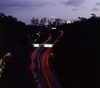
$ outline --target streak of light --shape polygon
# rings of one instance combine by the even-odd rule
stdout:
[[[8,57],[11,57],[12,56],[11,52],[9,52],[3,56],[0,60],[0,79],[2,74],[4,67],[5,69],[6,63],[8,61]]]
[[[37,36],[38,34],[38,38],[31,42],[36,42],[40,37],[40,32],[36,33]],[[34,36],[33,34],[32,37]]]
[[[44,47],[53,47],[53,44],[44,44]]]
[[[50,52],[51,54],[51,49],[53,48],[48,48],[43,55],[41,61],[41,72],[45,83],[47,88],[56,88],[56,84],[55,84],[53,79],[51,73],[49,66],[49,61],[48,63]],[[63,36],[63,31],[60,31],[61,33],[58,37],[54,42],[53,44],[55,44],[57,42],[59,41],[57,40]]]
[[[34,58],[35,54],[39,48],[44,44],[50,40],[51,38],[51,33],[50,36],[44,43],[40,45],[40,47],[36,48],[34,52],[32,53],[31,60],[31,70],[33,74],[35,79],[36,79],[36,75],[34,69],[35,69],[34,66],[33,61],[34,63]]]

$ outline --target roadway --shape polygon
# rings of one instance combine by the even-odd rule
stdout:
[[[45,48],[44,49],[43,44],[47,44],[51,42],[52,41],[51,34],[48,39],[42,44],[41,45],[40,47],[36,48],[31,57],[31,70],[33,74],[35,79],[37,79],[36,82],[38,82],[37,88],[61,88],[60,84],[59,84],[57,80],[56,82],[56,77],[53,75],[55,75],[51,70],[49,66],[49,57],[52,50],[52,48]],[[55,40],[53,44],[55,44],[57,42],[59,41],[57,40],[63,36],[63,31],[60,31],[61,33],[56,40]]]

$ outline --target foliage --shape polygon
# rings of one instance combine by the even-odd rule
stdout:
[[[6,65],[6,66],[2,74],[2,76],[0,80],[0,87],[3,88],[31,88],[35,87],[35,83],[34,85],[35,79],[34,80],[33,76],[31,72],[30,66],[31,62],[31,56],[33,49],[31,45],[29,45],[29,42],[27,29],[28,29],[25,24],[26,23],[20,22],[22,21],[17,21],[17,18],[15,18],[11,16],[6,16],[2,13],[0,13],[0,57],[4,57],[2,56],[6,54],[4,53],[11,52],[12,56],[9,61]]]
[[[80,19],[82,20],[75,22],[76,23],[60,26],[58,28],[63,30],[64,31],[64,35],[60,42],[55,45],[53,49],[54,53],[56,54],[56,58],[52,61],[54,67],[57,75],[60,80],[61,84],[62,84],[63,88],[71,88],[75,87],[80,88],[99,88],[100,86],[99,82],[100,78],[100,63],[99,65],[100,59],[100,39],[100,17],[96,17],[96,15],[92,14],[91,18],[87,19],[83,18]]]

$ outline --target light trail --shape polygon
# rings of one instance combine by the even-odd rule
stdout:
[[[51,33],[50,36],[44,43],[40,45],[40,47],[36,48],[34,52],[32,53],[31,60],[31,70],[33,74],[35,79],[36,79],[36,75],[34,69],[35,69],[34,66],[33,61],[34,63],[34,58],[35,54],[39,48],[44,44],[50,40],[51,38]]]
[[[43,55],[41,61],[41,71],[45,84],[46,84],[46,88],[57,88],[55,83],[52,77],[51,72],[49,66],[49,61],[48,63],[50,52],[51,54],[51,49],[53,48],[48,48]],[[58,37],[54,42],[53,44],[55,44],[57,42],[59,41],[57,40],[63,36],[63,31],[60,31],[61,33]]]
[[[11,52],[9,52],[3,56],[0,60],[0,79],[2,74],[4,68],[5,68],[8,61],[10,60],[7,58],[12,56]]]

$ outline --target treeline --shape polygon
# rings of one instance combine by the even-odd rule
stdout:
[[[31,33],[31,30],[28,30],[29,28],[26,24],[22,22],[17,20],[18,19],[12,16],[6,16],[2,13],[0,13],[0,60],[6,53],[11,52],[11,56],[12,55],[9,61],[6,65],[5,69],[3,71],[2,75],[0,79],[0,88],[35,88],[36,84],[35,86],[35,79],[34,79],[32,74],[31,71],[30,67],[31,63],[31,55],[34,49],[33,48],[30,44],[30,38],[29,33]]]
[[[64,31],[64,35],[60,41],[62,42],[57,43],[53,48],[53,50],[56,55],[55,59],[52,60],[53,65],[55,69],[57,76],[59,79],[63,88],[71,88],[75,87],[80,88],[99,88],[100,86],[100,51],[100,17],[98,17],[94,14],[93,13],[91,17],[87,19],[83,17],[79,17],[80,19],[80,21],[78,21],[72,24],[66,25],[68,24],[62,25],[64,26],[59,26],[58,28]]]
[[[0,54],[4,52],[11,51],[11,48],[12,50],[15,44],[16,44],[17,47],[19,43],[19,45],[24,45],[28,43],[28,41],[26,37],[25,25],[26,24],[20,21],[17,21],[17,18],[15,18],[11,16],[6,16],[2,13],[0,13]]]

